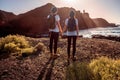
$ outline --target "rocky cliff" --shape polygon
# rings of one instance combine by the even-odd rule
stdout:
[[[50,12],[51,7],[54,6],[53,4],[49,3],[45,5],[32,10],[26,13],[22,14],[19,15],[15,18],[11,12],[11,18],[10,15],[7,19],[9,20],[9,25],[6,26],[11,29],[8,30],[12,30],[10,32],[18,33],[21,34],[32,35],[44,33],[48,33],[48,26],[46,25],[47,23],[47,16]],[[63,28],[65,20],[68,16],[69,18],[69,13],[72,9],[73,10],[76,12],[76,18],[78,18],[79,24],[79,29],[83,29],[97,27],[101,27],[101,26],[105,27],[109,25],[109,23],[105,20],[101,18],[102,19],[94,19],[90,18],[89,13],[88,13],[84,11],[83,12],[77,11],[73,8],[65,7],[61,7],[63,8],[58,8],[58,14],[59,14],[61,19],[60,22]]]
[[[17,23],[16,27],[17,26],[18,26],[26,31],[27,30],[26,34],[27,33],[34,33],[32,34],[44,33],[48,32],[48,26],[45,24],[47,24],[46,19],[47,21],[47,16],[50,12],[51,7],[53,6],[55,6],[50,3],[47,4],[41,7],[35,9],[23,14],[19,15],[19,18],[17,20],[13,21],[12,20],[12,25],[15,25]],[[89,16],[89,14],[87,13],[82,13],[79,11],[77,11],[73,8],[64,7],[62,8],[58,8],[58,15],[59,13],[61,20],[60,22],[63,28],[65,20],[65,19],[69,17],[69,13],[72,9],[73,10],[76,12],[76,18],[78,18],[79,24],[79,29],[84,29],[94,27],[96,27],[96,25]]]
[[[14,25],[9,24],[10,21],[14,20],[17,16],[11,12],[7,12],[2,10],[0,10],[0,36],[4,36],[8,34],[14,33],[14,29],[15,30],[13,26]]]

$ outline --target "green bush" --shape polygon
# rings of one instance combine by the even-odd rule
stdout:
[[[24,36],[20,36],[20,35],[8,35],[8,36],[6,36],[5,38],[3,38],[0,40],[0,51],[1,51],[1,53],[23,53],[24,52],[24,53],[32,53],[32,51],[34,51],[32,46],[30,46],[29,42],[27,41]],[[29,49],[29,50],[26,50],[26,49]],[[31,51],[30,50],[31,50]],[[28,51],[28,52],[27,52]]]
[[[66,70],[66,80],[93,80],[93,76],[92,72],[88,66],[88,64],[83,62],[81,63],[75,62],[77,63],[74,63],[68,66]]]
[[[95,80],[119,80],[120,78],[120,60],[116,60],[110,59],[103,57],[100,58],[95,60],[93,60],[89,65],[89,66],[92,70],[95,78]]]

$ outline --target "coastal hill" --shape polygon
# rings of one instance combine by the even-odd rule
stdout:
[[[2,10],[0,10],[0,26],[4,20],[4,22],[7,22],[12,20],[17,16],[15,14],[11,12],[7,12]]]
[[[102,18],[94,18],[96,19],[92,19],[96,25],[98,27],[102,27],[100,26],[104,27],[109,26],[107,27],[112,26],[114,26],[112,27],[117,26],[113,23],[110,23],[106,20]]]
[[[5,32],[7,28],[8,29],[10,30],[7,30],[7,32],[11,33],[12,32],[20,34],[29,35],[29,36],[32,35],[39,34],[48,33],[48,26],[46,25],[47,23],[47,16],[50,12],[51,7],[54,6],[53,4],[49,3],[47,4],[42,6],[34,9],[25,13],[18,15],[17,16],[12,13],[8,15],[5,16],[8,16],[5,18],[9,20],[8,22],[7,20],[7,25],[2,25],[2,32],[0,32],[1,33]],[[61,8],[58,8],[58,14],[59,14],[61,19],[61,23],[62,27],[64,26],[64,22],[65,20],[68,16],[70,11],[73,10],[76,12],[76,17],[78,18],[79,24],[79,29],[95,28],[96,27],[105,27],[112,26],[114,25],[108,22],[104,19],[100,18],[99,20],[99,18],[93,19],[89,16],[89,12],[88,14],[84,9],[83,12],[75,10],[74,8],[64,7]],[[2,16],[1,15],[1,19],[0,23],[3,19],[4,20]],[[9,12],[3,13],[1,14],[6,14]],[[11,15],[11,17],[8,17],[9,16]],[[0,27],[1,29],[1,25]]]
[[[11,12],[7,12],[2,10],[0,10],[0,20],[3,20],[8,21],[12,20],[17,16],[15,14]]]

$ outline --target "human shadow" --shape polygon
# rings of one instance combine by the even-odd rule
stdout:
[[[73,66],[68,65],[66,69],[67,70],[66,73],[66,79],[69,80],[82,80],[80,79],[79,79],[78,70],[75,62],[74,61],[71,65]]]
[[[56,60],[51,58],[48,61],[45,65],[41,71],[38,77],[37,80],[42,80],[44,78],[44,80],[51,80],[51,74],[54,66],[54,61]],[[50,66],[49,65],[50,65]],[[48,67],[49,66],[49,67]],[[44,77],[45,76],[45,77]]]
[[[73,70],[76,80],[80,80],[77,67],[77,63],[73,62],[73,68],[74,66]]]
[[[51,62],[51,64],[47,71],[47,73],[45,77],[45,80],[51,80],[52,71],[54,66],[54,62],[55,60],[54,58]]]

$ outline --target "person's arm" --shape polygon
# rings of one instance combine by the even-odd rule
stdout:
[[[67,28],[68,20],[67,18],[65,21],[65,22],[63,30],[63,32],[65,32]]]
[[[57,24],[60,31],[60,33],[62,33],[62,29],[59,21],[57,21]]]
[[[78,20],[76,18],[76,26],[77,36],[79,36],[79,29],[78,24]]]
[[[56,22],[56,23],[58,26],[60,33],[62,33],[62,28],[60,24],[60,19],[59,15],[57,15],[55,16]]]
[[[63,29],[63,32],[65,32],[67,28],[66,24]]]
[[[76,24],[77,36],[79,36],[79,29],[77,25]]]

